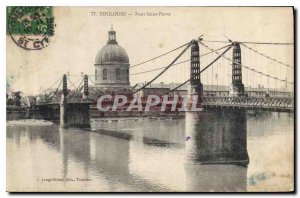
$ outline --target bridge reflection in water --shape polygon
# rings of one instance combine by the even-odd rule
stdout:
[[[193,112],[187,112],[186,115],[186,160],[187,162],[185,166],[187,177],[190,178],[187,182],[187,190],[192,191],[246,191],[247,183],[247,166],[249,162],[249,159],[247,151],[247,127],[246,112],[243,110],[206,110],[197,113]]]
[[[246,112],[242,110],[235,111],[229,110],[218,110],[214,111],[205,111],[198,113],[186,113],[186,136],[191,138],[186,144],[187,152],[187,157],[194,159],[202,164],[230,164],[247,165],[249,161],[247,150],[247,129]]]
[[[186,120],[147,120],[138,121],[132,120],[113,122],[101,122],[95,119],[92,124],[92,131],[88,131],[76,129],[61,129],[55,124],[47,126],[30,126],[7,124],[7,149],[10,153],[8,160],[8,185],[20,184],[17,188],[53,190],[86,191],[247,191],[247,170],[246,163],[248,158],[246,140],[246,123],[240,122],[246,117],[240,116],[233,118],[226,112],[207,112],[200,115],[194,114],[187,115]],[[260,136],[260,144],[264,144],[266,137],[277,131],[284,134],[284,130],[292,131],[293,117],[285,113],[280,113],[280,120],[277,113],[270,117],[266,116],[262,119],[253,118],[247,119],[253,137]],[[257,167],[266,167],[262,164],[275,159],[269,159],[270,155],[262,155],[262,152],[255,152],[256,156],[251,156],[250,162],[252,166],[251,175],[257,173]],[[88,178],[92,181],[80,182],[40,182],[36,178]],[[249,148],[254,154],[256,144],[256,139]],[[266,126],[263,131],[255,126]],[[272,125],[275,117],[278,125]],[[22,160],[22,166],[15,161]],[[283,142],[285,135],[279,137]],[[267,173],[271,169],[262,169]],[[203,140],[205,136],[209,144]],[[268,124],[273,127],[267,129]],[[252,160],[263,158],[266,160]],[[205,115],[206,122],[202,119]]]

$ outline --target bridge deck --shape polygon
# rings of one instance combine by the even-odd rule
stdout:
[[[294,112],[294,98],[290,97],[282,97],[278,98],[272,97],[228,97],[202,96],[202,100],[201,105],[205,108],[231,108],[235,109],[256,110],[261,110],[281,112]],[[71,104],[74,103],[82,103],[95,104],[94,101],[75,100],[67,102]],[[51,102],[47,103],[40,103],[36,106],[53,106],[51,105],[57,106],[61,103],[58,102]],[[182,100],[178,101],[181,107],[182,104]],[[147,100],[143,100],[143,104],[144,106]]]
[[[88,104],[92,104],[95,102],[93,101],[92,101],[88,100],[90,101],[78,100],[74,100],[66,102],[69,104],[81,103],[84,104],[82,103]],[[54,102],[45,102],[37,103],[36,106],[43,106],[48,105],[46,106],[51,105],[58,105],[61,103],[57,101],[52,101]]]
[[[209,108],[232,108],[236,109],[257,110],[263,110],[281,112],[293,112],[294,110],[294,98],[284,98],[264,97],[202,97],[202,101],[201,105],[204,107]]]

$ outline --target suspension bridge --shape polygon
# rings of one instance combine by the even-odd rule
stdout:
[[[95,105],[99,96],[107,94],[113,95],[117,93],[129,96],[135,96],[155,83],[160,82],[165,79],[173,82],[177,80],[184,80],[160,95],[169,95],[171,99],[174,94],[184,86],[189,85],[188,95],[198,95],[200,105],[204,108],[218,108],[272,111],[279,112],[294,112],[294,93],[293,95],[294,83],[290,80],[294,70],[294,66],[272,57],[267,54],[256,49],[255,46],[267,45],[269,46],[290,48],[294,43],[275,43],[253,42],[233,41],[229,39],[225,41],[206,40],[200,37],[160,55],[130,66],[131,71],[130,76],[139,76],[146,81],[141,87],[133,86],[129,89],[121,89],[113,91],[106,89],[98,89],[96,96],[89,96],[89,88],[88,83],[94,84],[93,75],[87,75],[82,73],[78,79],[74,82],[71,80],[72,74],[65,74],[47,89],[43,91],[45,97],[38,98],[36,106],[41,109],[44,106],[58,106],[62,104],[76,104]],[[154,63],[159,64],[165,64],[165,66],[152,68],[142,66],[149,64],[154,65]],[[229,87],[222,95],[218,91],[218,87]],[[225,44],[226,45],[213,48],[208,44]],[[166,64],[167,61],[159,62],[164,57],[168,57],[170,64]],[[74,88],[72,89],[67,89],[67,81]],[[210,90],[209,86],[214,87],[214,91]],[[56,84],[57,88],[53,89]],[[190,53],[186,52],[190,49]],[[206,86],[202,86],[204,82]]]

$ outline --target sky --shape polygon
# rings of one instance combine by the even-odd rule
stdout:
[[[129,57],[130,64],[134,65],[166,52],[203,35],[204,40],[227,40],[225,36],[235,41],[276,42],[293,42],[293,9],[286,7],[229,7],[225,8],[219,7],[53,7],[56,27],[55,32],[48,46],[41,50],[25,50],[16,45],[8,34],[6,39],[7,57],[7,84],[10,90],[17,91],[22,91],[26,94],[38,94],[41,90],[46,89],[65,73],[69,72],[71,80],[75,83],[80,76],[81,72],[93,75],[95,58],[97,53],[107,42],[107,33],[113,24],[118,43],[125,49]],[[294,50],[293,45],[284,46],[276,45],[258,45],[248,44],[254,49],[293,67],[287,67],[269,60],[242,47],[242,63],[257,70],[291,82],[294,82]],[[231,80],[230,62],[221,58],[214,66],[201,75],[202,83],[206,84],[229,85]],[[189,78],[189,62],[174,66],[154,82],[175,83],[183,82]],[[285,87],[285,83],[276,82],[243,69],[243,81],[245,85],[254,87],[259,85],[272,88],[280,88]],[[131,74],[166,66],[180,53],[182,48],[164,57],[130,69]],[[162,70],[138,75],[130,75],[130,85],[149,81]],[[217,55],[211,54],[200,59],[202,68],[212,61]],[[99,16],[99,12],[126,12],[126,16]],[[221,43],[207,43],[206,44],[215,50],[227,44]],[[177,62],[191,58],[188,50]],[[210,51],[201,46],[200,55]],[[151,13],[161,13],[161,16],[146,16]],[[225,55],[230,58],[232,57],[232,50]],[[96,12],[98,16],[92,16],[92,12]],[[293,89],[293,85],[288,85],[288,89]]]

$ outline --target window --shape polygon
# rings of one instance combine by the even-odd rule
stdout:
[[[116,80],[121,80],[121,73],[119,68],[117,68],[116,71]]]
[[[95,71],[95,80],[97,80],[97,68]]]
[[[103,80],[107,80],[107,69],[103,69]]]

